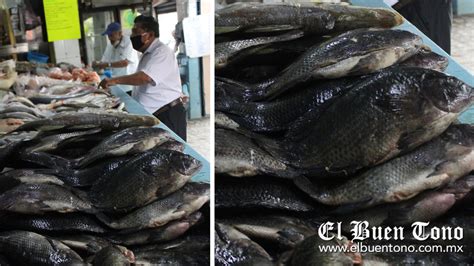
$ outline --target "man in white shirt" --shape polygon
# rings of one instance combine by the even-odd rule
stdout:
[[[138,56],[137,52],[133,48],[130,39],[122,35],[121,27],[119,23],[114,22],[114,23],[109,24],[106,30],[102,35],[107,35],[111,43],[108,43],[102,58],[100,62],[94,62],[93,67],[104,69],[105,68],[111,68],[113,76],[119,76],[131,74],[135,72],[138,64]]]
[[[144,106],[146,110],[154,115],[167,126],[184,140],[186,140],[186,111],[183,104],[182,97],[182,90],[179,70],[176,58],[172,50],[159,40],[159,29],[157,21],[153,17],[141,15],[135,18],[135,23],[132,29],[132,35],[130,38],[134,49],[142,53],[136,72],[130,75],[115,77],[110,79],[106,78],[98,85],[104,88],[118,84],[133,85],[135,86],[132,93],[132,97]]]

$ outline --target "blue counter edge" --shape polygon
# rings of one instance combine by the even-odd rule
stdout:
[[[210,165],[209,161],[191,147],[182,139],[172,131],[164,124],[160,123],[157,127],[162,128],[170,132],[175,139],[185,144],[185,148],[184,152],[192,156],[198,160],[202,163],[202,168],[197,174],[192,177],[192,181],[201,182],[205,182],[210,183]],[[123,87],[119,85],[111,88],[112,94],[119,98],[125,105],[127,111],[132,114],[147,115],[152,115],[145,110],[143,106],[136,101],[129,95],[125,91],[127,87],[121,88]]]
[[[397,29],[401,29],[409,31],[414,33],[422,37],[424,44],[428,45],[432,50],[432,51],[437,53],[448,58],[449,62],[448,68],[446,69],[445,73],[449,74],[463,81],[471,86],[474,86],[474,77],[469,71],[464,68],[442,49],[418,29],[412,24],[405,19],[403,24],[396,27]],[[397,12],[381,0],[352,0],[353,5],[368,7],[388,8],[395,12]],[[470,108],[460,115],[459,120],[464,123],[474,124],[474,106],[471,106]]]

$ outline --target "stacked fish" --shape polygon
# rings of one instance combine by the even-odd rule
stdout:
[[[183,153],[184,145],[176,140],[165,130],[153,126],[159,123],[155,117],[106,112],[102,113],[63,113],[26,123],[0,138],[0,167],[3,171],[0,176],[0,265],[28,265],[87,264],[99,265],[160,264],[186,265],[209,264],[209,223],[208,218],[209,184],[191,181],[192,177],[201,169],[201,163],[191,156]]]
[[[392,265],[402,263],[445,265],[449,263],[472,264],[473,246],[469,241],[473,236],[472,194],[474,179],[470,174],[474,169],[474,126],[456,123],[458,115],[471,105],[474,99],[473,88],[456,78],[443,74],[449,60],[423,46],[421,38],[411,32],[390,28],[402,24],[403,18],[389,10],[356,7],[347,5],[312,5],[236,3],[216,11],[216,125],[215,138],[216,166],[216,263],[220,265],[246,264],[251,265],[346,265],[376,263]],[[318,247],[326,245],[352,246],[350,221],[368,221],[371,226],[408,226],[417,221],[434,221],[431,225],[464,226],[465,238],[456,244],[464,245],[464,253],[445,256],[431,254],[418,257],[409,253],[365,254],[354,252],[321,252]],[[324,241],[317,234],[319,226],[326,221],[342,222],[341,231],[345,237]],[[390,244],[407,244],[412,239]],[[426,240],[424,246],[434,243]]]
[[[57,113],[70,112],[122,112],[125,105],[117,98],[104,91],[91,86],[85,85],[79,82],[53,81],[49,78],[32,76],[21,75],[17,80],[15,84],[15,90],[16,94],[11,93],[6,95],[0,103],[0,134],[7,133],[27,122],[33,121],[49,117]]]

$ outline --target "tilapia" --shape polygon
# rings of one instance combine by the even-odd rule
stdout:
[[[172,139],[173,140],[169,140],[162,144],[155,147],[156,149],[167,150],[171,150],[180,152],[184,152],[185,146],[185,144],[179,141]]]
[[[273,99],[285,92],[295,87],[299,84],[305,83],[315,79],[333,79],[348,76],[354,76],[372,73],[402,61],[416,53],[422,43],[422,38],[408,31],[398,30],[376,29],[359,29],[344,33],[325,42],[311,47],[288,67],[275,77],[260,83],[251,85],[247,90],[248,97],[244,98],[248,101],[257,101],[265,99]]]
[[[53,184],[21,184],[0,195],[0,210],[28,214],[42,214],[45,212],[53,211],[65,213],[70,212],[80,211],[92,213],[95,211],[93,206],[85,199],[85,195],[79,191],[75,191]]]
[[[56,149],[60,147],[64,144],[80,136],[88,135],[93,134],[100,132],[100,128],[97,129],[93,129],[85,131],[81,131],[64,133],[57,134],[44,137],[43,135],[40,140],[39,138],[39,143],[33,146],[26,148],[26,152],[40,152],[51,151]]]
[[[138,155],[122,166],[114,174],[105,187],[98,182],[92,186],[89,195],[93,203],[96,207],[110,212],[125,211],[140,207],[152,201],[152,200],[166,196],[184,186],[191,177],[200,170],[202,164],[191,156],[179,152],[168,150],[156,150],[147,152]]]
[[[135,256],[132,251],[128,250],[126,247],[113,245],[106,247],[96,253],[92,262],[92,265],[96,265],[100,266],[105,265],[130,265],[135,262]]]
[[[236,229],[253,239],[261,239],[275,243],[284,248],[292,248],[306,238],[316,234],[318,229],[302,220],[288,216],[266,215],[254,215],[256,216],[236,217],[219,222],[233,226]]]
[[[147,251],[165,250],[178,251],[183,251],[187,250],[192,251],[209,251],[210,246],[210,242],[209,235],[195,235],[191,234],[184,237],[165,242],[165,243],[142,246],[133,249],[133,251],[139,253]]]
[[[112,130],[140,126],[153,126],[159,123],[159,120],[152,116],[140,115],[134,115],[122,113],[79,113],[75,112],[73,113],[62,113],[46,118],[27,123],[16,129],[15,132],[24,131],[30,131],[37,130],[41,131],[62,130],[72,130],[83,129],[100,128],[103,130]]]
[[[307,238],[295,247],[291,261],[291,266],[308,265],[319,265],[326,266],[333,265],[350,266],[356,264],[360,264],[362,260],[360,253],[327,252],[322,252],[318,247],[325,246],[344,246],[348,248],[353,244],[344,236],[342,240],[338,239],[335,235],[331,234],[332,240],[327,241],[322,239],[317,235],[312,236]]]
[[[110,158],[97,163],[87,168],[81,169],[50,169],[49,172],[57,176],[62,180],[68,185],[75,187],[86,187],[91,186],[95,183],[99,183],[98,186],[102,185],[105,186],[108,182],[108,180],[114,178],[113,173],[119,169],[122,166],[129,162],[133,157],[131,156],[119,156],[121,157]],[[44,170],[42,171],[48,172],[48,170]]]
[[[304,197],[307,195],[301,195],[301,192],[295,188],[293,184],[286,182],[275,180],[271,178],[260,177],[250,180],[240,180],[218,177],[216,179],[215,204],[215,208],[229,208],[250,209],[260,208],[280,210],[299,211],[303,212],[312,211],[316,209],[311,202]]]
[[[460,124],[451,126],[439,137],[411,152],[372,168],[340,185],[325,188],[315,186],[306,178],[300,177],[294,181],[301,189],[320,202],[329,205],[346,205],[344,209],[353,211],[359,208],[365,208],[383,203],[397,202],[412,198],[422,191],[435,188],[464,176],[474,170],[474,125]]]
[[[419,68],[404,67],[386,69],[354,85],[351,90],[340,97],[327,108],[322,114],[318,112],[309,112],[295,123],[286,134],[284,141],[278,142],[260,138],[258,142],[275,157],[312,176],[347,175],[365,167],[374,166],[390,159],[401,153],[405,153],[441,134],[474,99],[471,87],[456,78],[448,76],[441,72]]]
[[[215,113],[215,126],[216,128],[220,128],[236,130],[239,128],[239,124],[233,120],[225,114],[216,110]]]
[[[3,255],[7,257],[8,261],[19,265],[86,265],[78,254],[62,243],[58,241],[32,232],[24,231],[5,231],[0,233],[0,246]]]
[[[83,252],[94,254],[106,247],[112,244],[104,238],[92,235],[87,235],[83,233],[79,235],[60,235],[53,238],[60,241],[72,249]]]
[[[335,100],[340,96],[349,91],[355,81],[352,77],[343,79],[333,80],[309,84],[288,95],[279,98],[271,102],[251,102],[243,103],[236,99],[229,97],[222,97],[216,100],[216,104],[215,109],[226,113],[227,116],[244,128],[256,132],[273,132],[286,130],[299,118],[309,111],[314,111],[318,110],[321,112]]]
[[[44,232],[69,232],[67,233],[75,232],[104,233],[109,230],[92,216],[86,214],[76,213],[61,214],[55,213],[49,213],[42,215],[30,215],[2,212],[0,215],[0,228],[12,230],[15,229],[20,229],[29,231]]]
[[[210,188],[208,183],[203,183],[189,182],[181,189],[166,197],[153,202],[141,208],[127,214],[123,217],[118,219],[112,219],[104,215],[98,214],[97,216],[99,219],[110,227],[116,229],[134,229],[153,228],[162,226],[172,221],[184,218],[202,207],[205,203],[209,201],[209,193]]]
[[[234,228],[224,224],[216,223],[215,239],[215,265],[264,265],[268,266],[273,265],[272,258],[262,247]]]
[[[202,218],[202,214],[199,212],[197,212],[179,220],[173,221],[165,225],[155,228],[150,229],[146,229],[134,232],[120,232],[113,235],[108,238],[110,240],[114,243],[125,245],[138,245],[160,243],[169,241],[177,238],[188,231],[188,230]]]
[[[267,44],[275,42],[279,42],[286,41],[298,38],[303,36],[303,32],[299,31],[294,31],[296,32],[292,32],[274,36],[264,36],[247,39],[236,40],[225,42],[220,43],[216,43],[215,48],[215,68],[217,69],[225,67],[231,61],[240,53],[244,50],[252,47],[256,47]]]
[[[108,157],[129,155],[143,152],[172,139],[172,136],[165,130],[160,128],[132,127],[133,128],[128,128],[118,132],[105,139],[95,147],[89,151],[89,153],[82,157],[76,160],[78,167],[83,167],[99,159]]]
[[[0,119],[9,119],[7,118],[14,119],[20,119],[24,121],[34,121],[39,119],[41,119],[29,113],[25,112],[10,112],[8,113],[1,113],[0,115]]]
[[[64,182],[57,178],[56,176],[44,173],[42,169],[15,169],[13,170],[7,171],[0,174],[0,193],[7,191],[21,184],[49,184],[64,185]]]
[[[449,61],[447,57],[442,56],[427,49],[425,48],[419,50],[416,54],[410,57],[406,60],[398,64],[402,66],[414,67],[418,67],[430,69],[442,72],[448,67]]]
[[[191,266],[210,265],[210,261],[209,252],[205,251],[193,251],[179,252],[156,250],[158,251],[151,251],[136,253],[136,265],[163,265],[186,266]]]
[[[254,176],[260,174],[266,174],[281,177],[290,177],[297,176],[298,173],[260,148],[249,138],[239,133],[223,129],[216,129],[215,134],[215,152],[216,156],[215,165],[215,170],[216,174],[226,174],[239,177],[246,176]]]
[[[215,30],[216,34],[228,33],[237,31],[258,32],[267,32],[276,31],[298,29],[313,34],[318,34],[325,33],[331,30],[334,26],[335,19],[326,11],[316,6],[310,6],[283,4],[270,4],[248,3],[236,3],[215,11]]]

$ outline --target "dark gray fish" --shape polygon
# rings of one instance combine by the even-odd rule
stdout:
[[[216,223],[215,239],[215,265],[263,265],[268,266],[273,265],[271,256],[259,245],[253,241],[244,234],[232,227],[224,224]]]
[[[38,144],[26,148],[26,153],[35,152],[40,152],[51,151],[56,149],[69,141],[73,140],[78,137],[86,135],[94,134],[100,132],[101,130],[100,128],[96,128],[91,130],[63,133],[47,136],[46,137],[42,136],[41,137]]]
[[[224,177],[216,177],[215,208],[249,208],[253,209],[258,208],[281,210],[299,211],[301,212],[314,211],[315,209],[311,203],[306,200],[305,195],[301,195],[301,191],[295,188],[293,184],[286,182],[264,177],[256,177],[252,180],[246,179],[232,179]]]
[[[215,134],[215,153],[216,157],[215,164],[215,170],[216,174],[226,174],[239,177],[246,176],[254,176],[260,174],[266,174],[281,177],[293,177],[298,175],[298,173],[260,148],[247,137],[234,131],[222,129],[216,129]]]
[[[52,211],[64,213],[71,212],[80,211],[92,213],[96,211],[94,208],[85,198],[80,191],[76,191],[52,184],[21,184],[0,195],[0,210],[28,214],[42,214],[46,212]]]
[[[136,265],[163,265],[186,266],[195,266],[210,265],[210,261],[209,252],[197,251],[178,252],[157,250],[158,251],[151,251],[136,253]]]
[[[38,131],[64,130],[90,129],[95,128],[100,128],[103,130],[112,130],[140,126],[153,126],[159,123],[158,119],[152,116],[134,115],[122,113],[79,113],[76,112],[72,113],[63,113],[52,116],[48,118],[42,119],[27,123],[18,128],[13,132],[40,130]]]
[[[25,141],[28,141],[32,139],[37,136],[37,133],[14,133],[16,134],[7,135],[0,137],[0,171],[12,161],[16,161],[16,156],[12,156],[18,152],[19,148],[23,145]]]
[[[471,87],[456,78],[448,76],[440,72],[421,68],[402,67],[386,69],[356,84],[351,90],[340,97],[321,114],[309,112],[290,128],[283,142],[270,141],[260,138],[260,144],[275,157],[288,163],[301,170],[306,169],[308,174],[322,177],[329,175],[347,175],[365,167],[373,166],[389,160],[401,153],[405,153],[441,134],[474,99]]]
[[[159,244],[148,245],[144,246],[140,246],[133,249],[134,252],[139,253],[147,251],[162,250],[179,251],[177,252],[186,251],[210,251],[210,242],[209,235],[195,235],[191,234],[184,237],[179,238]]]
[[[39,118],[46,116],[42,112],[32,107],[29,107],[23,104],[19,103],[10,103],[8,104],[0,104],[1,108],[0,110],[0,114],[4,114],[16,112],[27,113]]]
[[[96,253],[92,262],[92,265],[102,266],[105,265],[130,265],[135,262],[135,256],[133,252],[122,246],[113,245],[106,247]]]
[[[62,243],[58,241],[32,232],[24,231],[5,231],[0,233],[0,246],[3,255],[7,257],[8,261],[15,265],[86,265],[78,254]]]
[[[252,239],[257,239],[269,241],[275,243],[284,248],[294,248],[295,246],[306,238],[316,234],[317,232],[317,228],[302,220],[289,216],[267,215],[255,215],[253,216],[235,217],[221,221],[220,222],[230,225]]]
[[[77,98],[85,96],[89,94],[96,93],[106,94],[109,95],[108,93],[103,90],[86,90],[84,91],[78,92],[74,94],[61,95],[57,95],[39,94],[32,96],[28,97],[28,99],[32,102],[36,104],[49,104],[53,101],[59,101],[68,99]]]
[[[40,118],[27,112],[11,112],[7,113],[1,113],[0,115],[0,119],[12,118],[24,120],[22,121],[34,121],[42,118]]]
[[[348,76],[354,76],[372,73],[402,61],[416,53],[422,43],[422,38],[408,31],[399,30],[377,29],[359,29],[344,33],[325,42],[311,47],[288,67],[275,77],[261,83],[252,85],[247,91],[246,101],[256,101],[266,99],[273,99],[278,96],[296,86],[314,79],[331,79]]]
[[[253,47],[257,47],[263,45],[276,42],[281,42],[299,38],[303,36],[303,32],[299,31],[292,32],[274,36],[263,36],[259,37],[236,40],[226,42],[216,43],[215,48],[215,68],[218,69],[225,67],[228,64],[236,57],[246,49]]]
[[[229,129],[238,131],[236,130],[239,128],[239,124],[233,120],[225,114],[216,110],[215,113],[215,127],[218,128]]]
[[[29,215],[4,212],[0,212],[0,228],[9,230],[18,229],[30,231],[42,232],[46,233],[50,232],[69,232],[67,233],[76,232],[99,233],[104,233],[109,230],[104,226],[94,217],[87,214],[75,213],[62,214],[54,213],[49,213],[42,215]]]
[[[199,211],[179,220],[173,221],[169,223],[159,227],[150,229],[146,229],[134,232],[119,232],[107,238],[114,243],[125,245],[127,246],[132,245],[138,245],[160,243],[170,241],[177,238],[185,233],[202,218],[202,214]]]
[[[110,227],[116,229],[134,229],[153,228],[162,226],[172,221],[184,218],[188,216],[201,208],[205,203],[209,201],[209,193],[210,188],[208,183],[203,183],[189,182],[182,188],[170,195],[166,197],[153,202],[141,208],[127,214],[125,216],[118,219],[112,219],[104,215],[98,214],[97,216],[99,219]]]
[[[109,180],[106,186],[101,185],[100,181],[92,186],[89,195],[94,205],[98,208],[111,212],[118,212],[131,210],[142,206],[154,200],[168,195],[184,186],[191,178],[196,173],[200,170],[202,164],[191,156],[179,152],[168,150],[154,150],[138,155],[122,166],[114,173],[114,177]]]
[[[353,211],[359,208],[365,208],[384,203],[397,202],[412,198],[424,190],[433,189],[462,177],[474,170],[474,125],[460,124],[451,126],[442,135],[423,145],[413,151],[370,169],[340,185],[325,188],[314,186],[307,178],[299,177],[295,182],[302,190],[308,192],[310,196],[322,203],[330,205],[346,205],[347,209]]]
[[[286,130],[299,118],[309,111],[314,111],[318,110],[321,112],[336,99],[348,91],[356,80],[352,78],[340,79],[309,84],[288,95],[281,97],[271,102],[251,102],[243,103],[238,99],[234,99],[230,97],[221,97],[217,99],[215,109],[219,111],[225,112],[228,117],[242,127],[255,132],[272,132]]]
[[[228,33],[237,31],[258,32],[268,32],[286,30],[298,29],[308,33],[315,34],[328,33],[334,26],[335,19],[328,12],[316,6],[308,6],[284,4],[270,4],[248,3],[236,3],[215,11],[215,30],[216,34]]]
[[[106,247],[111,245],[111,243],[105,239],[97,236],[91,235],[87,235],[83,233],[79,235],[66,235],[62,234],[59,236],[55,236],[54,239],[60,241],[70,248],[81,252],[85,252],[90,254],[94,254]]]
[[[63,181],[41,169],[15,169],[6,172],[0,173],[0,193],[5,192],[21,184],[49,184],[64,185]]]
[[[185,144],[179,141],[172,139],[173,140],[169,140],[162,144],[155,147],[156,149],[167,150],[171,150],[180,152],[184,152],[185,146]]]
[[[448,66],[449,62],[448,58],[435,53],[428,49],[421,49],[414,55],[399,64],[400,66],[417,67],[425,68],[434,70],[444,72]]]
[[[105,139],[95,147],[90,150],[86,155],[76,160],[78,167],[83,167],[99,159],[108,157],[130,155],[143,152],[172,139],[172,137],[169,132],[161,128],[137,127],[128,128],[118,132],[110,136]]]
[[[362,260],[359,253],[327,252],[323,252],[318,248],[323,245],[338,246],[346,246],[348,249],[352,243],[345,237],[340,241],[334,234],[332,240],[327,241],[322,239],[317,235],[312,236],[307,238],[296,246],[293,253],[291,261],[291,266],[308,265],[333,265],[350,266],[356,264],[360,264]]]
[[[91,186],[95,183],[99,183],[98,186],[107,184],[109,179],[114,178],[113,173],[132,159],[134,157],[128,156],[122,156],[113,158],[106,159],[95,164],[91,165],[87,168],[81,169],[50,169],[49,172],[55,175],[60,179],[70,186],[77,187],[86,187]],[[48,172],[48,169],[43,171]]]

